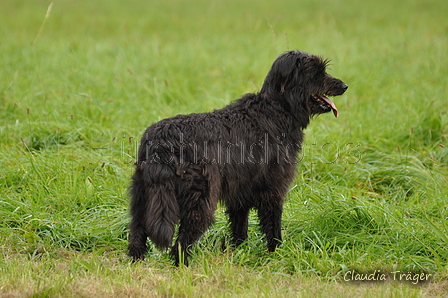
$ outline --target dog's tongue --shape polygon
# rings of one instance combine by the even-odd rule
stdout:
[[[333,111],[335,117],[337,118],[338,116],[338,111],[334,103],[328,98],[324,96],[321,96],[320,99],[321,99],[327,103],[328,104],[329,104]]]

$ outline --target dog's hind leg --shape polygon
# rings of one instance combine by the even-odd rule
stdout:
[[[235,209],[235,208],[228,207],[226,211],[228,215],[229,219],[230,227],[232,235],[232,240],[231,245],[238,246],[246,240],[248,236],[247,234],[248,228],[248,222],[249,208],[239,208]]]
[[[180,224],[177,239],[171,251],[172,256],[177,267],[181,262],[188,267],[189,250],[192,244],[196,242],[213,223],[215,218],[214,215],[218,202],[220,181],[218,169],[216,165],[198,166],[191,166],[184,170],[177,188],[177,198],[179,206],[180,216]]]
[[[267,193],[262,195],[261,205],[257,206],[258,211],[258,215],[260,222],[262,232],[266,235],[267,245],[269,251],[271,252],[275,251],[276,247],[280,245],[282,239],[281,232],[281,220],[283,205],[283,198],[279,196],[274,194]]]
[[[139,170],[133,175],[133,182],[130,188],[131,202],[130,211],[132,218],[129,227],[130,233],[128,249],[129,251],[128,255],[132,258],[134,262],[143,259],[145,254],[147,251],[147,244],[146,246],[147,235],[145,229],[145,214],[147,207],[147,203],[146,199],[147,195],[144,180]]]
[[[203,234],[214,222],[214,214],[217,204],[216,188],[213,184],[213,178],[207,177],[199,169],[188,169],[183,176],[183,181],[179,188],[178,198],[180,214],[180,224],[177,239],[171,253],[175,261],[177,267],[182,261],[184,265],[188,266],[189,251],[192,244],[196,242]]]
[[[130,226],[130,235],[128,249],[129,250],[128,255],[132,258],[133,262],[139,261],[144,259],[144,256],[147,251],[147,247],[146,243],[147,237],[144,227],[137,219],[132,219]]]
[[[203,234],[214,222],[214,212],[216,208],[216,201],[212,202],[208,196],[204,196],[199,192],[192,191],[188,197],[183,198],[188,201],[185,206],[181,206],[181,216],[178,237],[173,248],[171,253],[174,258],[176,266],[179,266],[180,262],[184,262],[184,265],[188,266],[189,251],[192,244],[196,242]]]

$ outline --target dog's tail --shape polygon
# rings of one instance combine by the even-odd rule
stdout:
[[[168,248],[171,246],[174,233],[174,227],[179,217],[179,209],[176,198],[172,179],[167,181],[163,184],[157,184],[151,185],[148,191],[148,198],[146,223],[146,231],[148,236],[157,247],[163,249]]]
[[[144,193],[144,198],[142,198],[145,202],[142,207],[146,210],[141,210],[145,213],[142,224],[143,224],[147,235],[158,248],[165,249],[171,246],[175,228],[175,225],[179,219],[179,208],[176,197],[175,188],[175,173],[170,169],[168,165],[160,164],[143,164],[141,167],[141,182],[139,186],[145,188],[139,193]]]

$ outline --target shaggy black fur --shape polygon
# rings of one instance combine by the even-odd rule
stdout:
[[[171,247],[176,223],[180,222],[178,237],[171,252],[177,266],[181,260],[187,265],[189,248],[207,230],[214,220],[214,213],[219,200],[226,205],[234,245],[240,245],[247,237],[249,209],[255,208],[258,212],[261,228],[266,237],[268,250],[272,252],[281,242],[281,218],[284,199],[289,187],[295,176],[297,159],[303,137],[302,130],[308,126],[311,116],[332,111],[337,116],[336,106],[324,95],[335,96],[343,94],[348,86],[340,80],[326,74],[327,61],[302,51],[290,51],[279,56],[274,62],[259,93],[246,95],[227,106],[214,112],[176,116],[163,120],[148,127],[142,138],[130,192],[132,198],[130,210],[132,217],[130,225],[129,256],[135,261],[143,258],[147,250],[147,236],[160,249]]]

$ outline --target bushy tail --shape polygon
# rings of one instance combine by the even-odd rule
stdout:
[[[171,246],[174,233],[175,225],[179,218],[179,209],[174,190],[173,179],[167,179],[163,183],[159,182],[159,183],[150,185],[147,191],[148,196],[147,201],[146,219],[145,226],[147,235],[157,247],[163,249],[168,248]]]
[[[133,181],[129,189],[129,193],[131,197],[130,207],[131,221],[129,225],[130,234],[128,247],[129,251],[129,256],[135,261],[143,259],[147,249],[146,239],[149,237],[157,247],[164,249],[171,246],[174,231],[174,227],[179,218],[179,209],[175,193],[175,174],[167,165],[161,164],[154,164],[138,163],[132,179]]]

